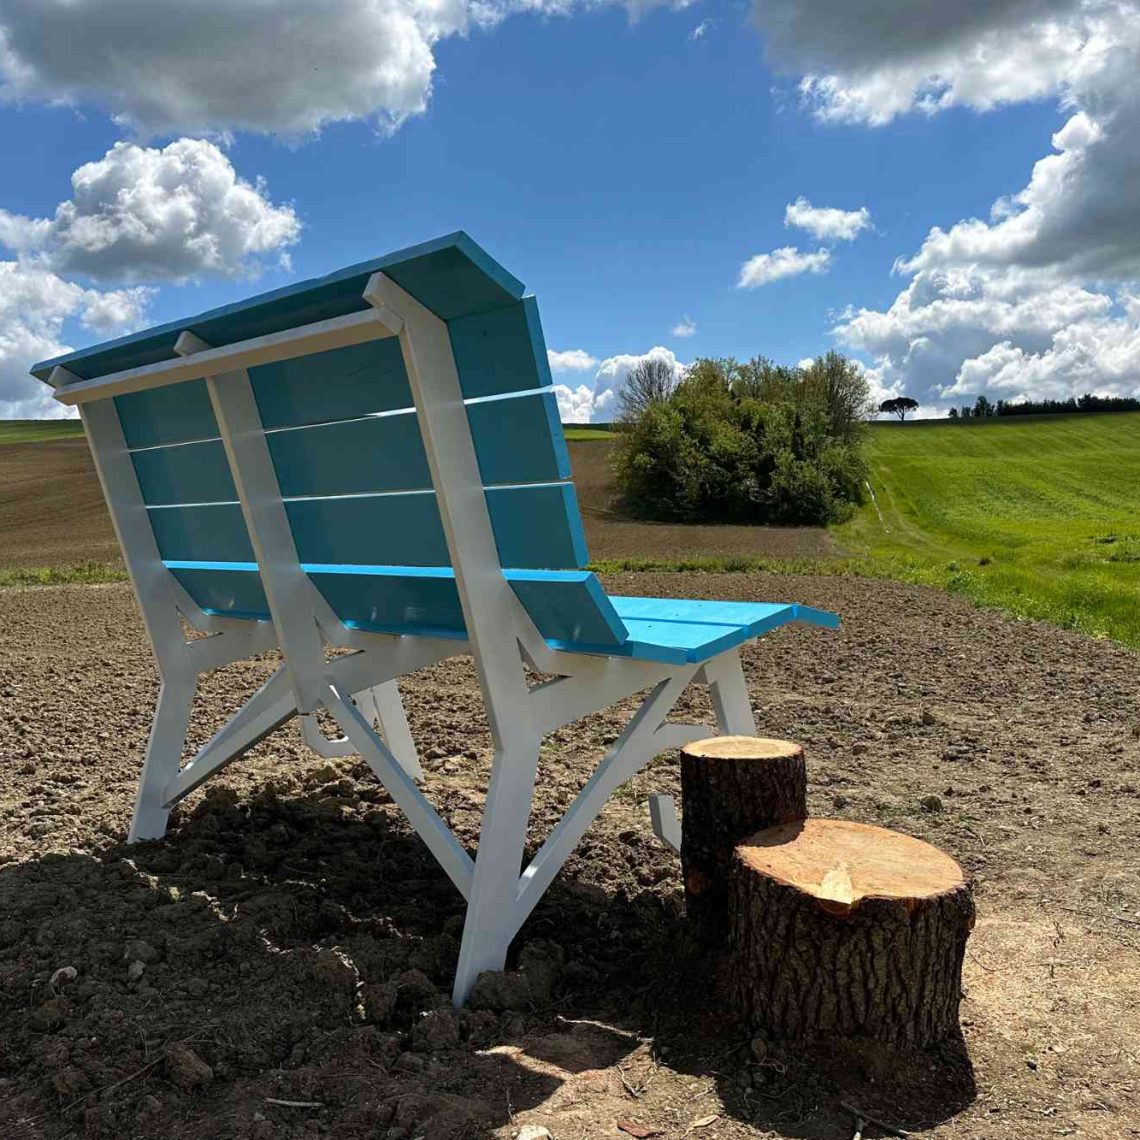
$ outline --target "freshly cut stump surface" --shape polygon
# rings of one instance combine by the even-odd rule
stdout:
[[[927,843],[886,829],[841,820],[813,819],[765,829],[737,847],[732,868],[730,895],[731,932],[729,978],[740,1008],[753,1027],[775,1040],[807,1043],[836,1038],[865,1037],[899,1046],[923,1046],[957,1035],[963,956],[975,915],[971,892],[962,869],[952,857]]]
[[[803,746],[790,741],[749,736],[720,736],[692,742],[681,749],[682,822],[681,856],[688,917],[705,941],[722,944],[727,935],[727,906],[729,873],[736,845],[753,833],[778,824],[801,820],[806,816],[806,771]]]

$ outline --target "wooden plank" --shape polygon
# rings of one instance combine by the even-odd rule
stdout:
[[[148,514],[160,554],[164,560],[199,560],[206,559],[230,562],[254,562],[255,558],[239,503],[148,508]]]
[[[413,402],[398,340],[389,338],[252,367],[249,372],[263,426],[268,429],[346,420],[378,412],[410,408]]]
[[[195,380],[176,385],[121,395],[114,399],[128,447],[132,449],[195,440],[218,438],[219,432],[204,380]]]
[[[237,494],[221,440],[151,448],[130,453],[145,504],[156,505],[207,503],[236,501]]]
[[[463,638],[467,636],[453,570],[448,567],[365,566],[305,564],[301,565],[341,620],[354,628],[377,632]],[[593,573],[582,571],[511,570],[503,574],[543,635],[552,638],[618,644],[626,637],[624,627],[614,613]],[[259,620],[269,614],[256,563],[168,561],[166,565],[195,601],[210,614]]]
[[[188,328],[209,344],[219,346],[361,311],[366,307],[360,295],[373,272],[384,271],[444,320],[504,305],[523,295],[523,285],[496,262],[465,233],[460,231],[313,279],[305,280],[276,290],[36,364],[31,371],[38,379],[46,380],[54,366],[66,366],[83,380],[170,359],[178,335]]]
[[[469,399],[550,386],[552,382],[535,299],[529,297],[497,309],[477,313],[448,322],[448,331],[464,398]]]
[[[450,562],[434,492],[412,492],[290,500],[285,505],[300,558],[304,563],[441,566]],[[502,564],[513,568],[578,569],[586,563],[586,552],[571,483],[492,488],[485,493]],[[238,504],[233,503],[151,507],[149,513],[163,558],[184,561],[255,561]]]

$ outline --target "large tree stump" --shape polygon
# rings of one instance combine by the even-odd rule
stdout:
[[[722,942],[727,934],[727,902],[729,873],[736,845],[751,834],[774,825],[800,820],[806,816],[806,771],[803,748],[794,742],[747,736],[719,736],[691,743],[681,749],[682,823],[681,856],[688,917],[705,942]]]
[[[931,845],[896,832],[846,821],[814,819],[767,829],[737,847],[731,875],[731,929],[728,979],[742,1012],[754,1028],[773,1040],[806,1044],[827,1039],[869,1038],[896,1046],[923,1046],[957,1035],[963,956],[975,915],[971,892],[959,863]]]

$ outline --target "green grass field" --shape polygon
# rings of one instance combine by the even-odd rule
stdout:
[[[0,444],[44,441],[81,436],[83,432],[81,421],[76,420],[16,420],[0,421]]]
[[[611,440],[615,437],[613,431],[608,427],[592,425],[586,425],[568,424],[563,426],[564,434],[566,439],[573,442],[599,440]]]
[[[874,425],[870,450],[875,503],[867,503],[850,522],[835,529],[840,542],[871,571],[951,589],[984,604],[1140,646],[1140,413],[1012,418],[960,424],[945,422]]]

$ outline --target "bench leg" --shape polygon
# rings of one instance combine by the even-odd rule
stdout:
[[[538,738],[496,751],[480,834],[471,893],[469,899],[452,999],[457,1007],[463,1004],[480,973],[504,968],[508,947],[519,926],[516,903],[539,756]]]
[[[163,838],[170,810],[163,806],[164,793],[167,786],[179,773],[196,684],[195,678],[163,679],[153,721],[128,836],[129,844],[142,840]]]
[[[709,684],[711,698],[719,730],[722,734],[756,736],[757,729],[750,702],[747,686],[738,652],[734,650],[718,657],[704,666],[704,672]]]

